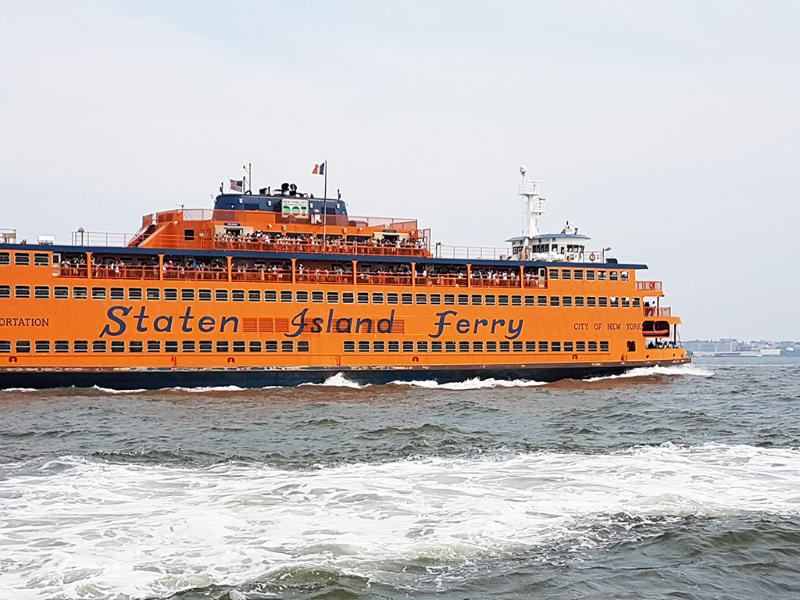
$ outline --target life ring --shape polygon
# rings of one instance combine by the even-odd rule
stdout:
[[[596,260],[596,256],[594,252],[592,252],[589,257],[590,261],[594,262]]]

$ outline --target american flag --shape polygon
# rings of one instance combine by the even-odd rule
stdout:
[[[235,180],[231,179],[230,182],[230,188],[234,191],[242,192],[243,186],[243,180]]]

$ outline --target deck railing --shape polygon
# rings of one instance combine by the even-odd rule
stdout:
[[[636,281],[636,289],[639,291],[662,291],[662,281]]]
[[[655,317],[671,317],[671,307],[644,307],[644,316]]]

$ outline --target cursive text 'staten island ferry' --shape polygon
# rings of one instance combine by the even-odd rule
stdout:
[[[637,279],[646,265],[623,263],[587,246],[589,238],[567,225],[558,233],[539,233],[538,222],[546,207],[537,182],[527,180],[523,168],[520,193],[525,205],[525,230],[506,250],[431,245],[429,233],[413,219],[358,217],[349,215],[344,201],[301,194],[293,184],[242,192],[242,181],[230,182],[237,193],[219,193],[213,209],[173,210],[145,216],[138,234],[115,243],[111,235],[75,231],[71,245],[58,245],[43,235],[37,244],[17,243],[15,231],[5,230],[0,248],[0,387],[107,386],[117,389],[231,385],[254,387],[320,382],[339,372],[352,381],[376,383],[417,380],[456,381],[474,377],[548,381],[618,373],[633,367],[685,363],[689,360],[677,337],[678,318],[660,303],[662,283]]]

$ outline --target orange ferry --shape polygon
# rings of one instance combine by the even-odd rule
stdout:
[[[525,207],[525,231],[506,250],[431,246],[429,232],[412,219],[357,217],[349,215],[344,201],[301,194],[294,185],[218,195],[213,209],[171,210],[145,216],[138,234],[116,245],[110,237],[77,230],[70,245],[56,245],[52,238],[42,237],[37,244],[17,243],[15,231],[5,230],[0,245],[0,387],[108,386],[118,389],[232,385],[252,387],[320,382],[339,372],[353,381],[375,383],[417,380],[458,381],[469,377],[550,380],[612,374],[636,367],[690,362],[676,335],[679,318],[661,304],[662,282],[637,279],[645,265],[623,263],[587,246],[589,238],[568,225],[558,233],[539,233],[538,219],[546,209],[538,181],[528,181],[523,167],[520,191]]]

